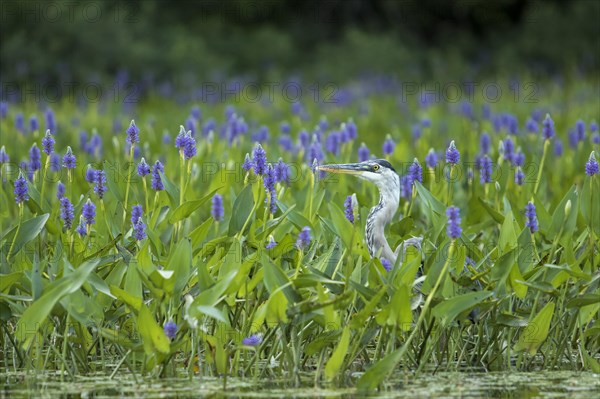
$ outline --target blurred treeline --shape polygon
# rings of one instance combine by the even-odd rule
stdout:
[[[0,69],[2,81],[19,83],[76,81],[113,79],[116,74],[127,71],[129,79],[143,79],[153,82],[170,81],[174,83],[192,80],[240,76],[269,80],[292,76],[344,80],[363,74],[380,73],[405,79],[476,78],[502,76],[524,73],[535,76],[587,76],[598,72],[600,47],[600,1],[590,0],[561,1],[479,0],[333,0],[311,1],[248,0],[230,1],[208,0],[159,1],[97,0],[76,2],[65,0],[50,1],[2,1],[0,31]]]

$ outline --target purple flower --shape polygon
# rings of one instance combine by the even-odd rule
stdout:
[[[454,165],[458,163],[460,159],[460,154],[455,145],[455,141],[451,141],[450,145],[446,151],[446,162],[450,164]]]
[[[162,143],[165,144],[169,144],[171,142],[171,138],[169,134],[166,132],[164,132],[162,138]]]
[[[15,125],[15,129],[20,132],[23,133],[25,132],[24,119],[24,118],[23,114],[19,112],[15,116],[15,122],[14,120]]]
[[[400,178],[401,197],[408,199],[412,198],[412,181],[409,174],[406,174]]]
[[[487,103],[483,105],[482,110],[482,118],[486,120],[488,120],[490,119],[492,114],[491,111],[491,107]]]
[[[140,217],[137,222],[134,226],[133,231],[133,237],[138,241],[140,241],[147,237],[146,236],[145,230],[146,226],[143,221],[141,217]]]
[[[525,156],[522,151],[519,150],[519,151],[514,154],[513,158],[513,162],[514,166],[524,166]]]
[[[21,170],[18,177],[14,183],[14,189],[15,201],[19,204],[25,201],[29,201],[28,189],[28,185],[26,180]]]
[[[242,340],[242,345],[255,347],[260,345],[262,342],[262,337],[258,334],[254,334],[248,337],[247,337]]]
[[[265,204],[270,204],[270,211],[273,215],[275,213],[277,208],[276,203],[276,197],[275,184],[276,182],[275,171],[271,164],[268,164],[266,172],[264,176],[264,185],[266,192],[268,196],[265,200]]]
[[[522,186],[524,182],[524,174],[521,168],[519,167],[518,166],[515,172],[515,183],[520,186]]]
[[[176,337],[177,331],[177,327],[176,323],[171,320],[164,325],[164,332],[168,339],[173,339]]]
[[[190,131],[189,130],[186,134],[186,141],[183,150],[183,154],[185,159],[188,160],[194,157],[197,153],[196,141],[195,140],[192,136]]]
[[[431,148],[425,158],[425,160],[427,167],[432,169],[436,167],[438,163],[438,156],[436,152],[432,149]]]
[[[542,135],[545,140],[549,140],[553,138],[555,134],[555,131],[554,122],[548,113],[546,116],[542,123]]]
[[[276,181],[279,183],[289,184],[290,180],[289,173],[289,166],[284,162],[282,158],[279,158],[278,162],[275,165],[274,170],[275,168],[275,173]]]
[[[90,225],[95,223],[96,210],[96,207],[94,203],[88,198],[88,199],[84,204],[82,208],[82,216],[85,221],[86,225]]]
[[[336,156],[339,155],[340,150],[341,138],[339,132],[335,131],[332,131],[327,137],[325,142],[325,146],[326,150],[336,155]]]
[[[482,159],[481,157],[480,167],[479,172],[480,170],[480,181],[482,184],[489,183],[492,181],[492,162],[490,158],[486,155],[484,155]]]
[[[78,225],[76,228],[76,232],[82,237],[86,235],[87,233],[87,226],[83,217],[84,216],[80,216],[80,220]]]
[[[85,178],[88,183],[94,183],[96,179],[96,170],[89,165],[88,164],[86,171],[86,173]]]
[[[555,141],[554,146],[554,152],[555,156],[559,157],[562,156],[563,152],[564,152],[563,145],[562,141],[561,140],[557,138]]]
[[[573,149],[576,149],[579,141],[578,140],[577,134],[574,129],[569,129],[568,133],[568,137],[569,147]]]
[[[0,103],[0,118],[5,119],[7,115],[8,111],[8,103],[7,103],[3,101],[1,102]]]
[[[190,132],[191,132],[191,136],[194,137],[196,133],[196,120],[192,117],[191,116],[187,118],[185,122],[185,129]]]
[[[69,169],[72,169],[76,167],[76,158],[74,155],[70,146],[68,146],[65,154],[63,157],[63,167],[65,167]]]
[[[64,226],[67,230],[71,228],[74,217],[74,208],[72,202],[66,197],[60,198],[60,217],[63,221]]]
[[[199,106],[193,106],[190,113],[192,117],[196,120],[200,120],[202,116]]]
[[[600,134],[597,132],[596,132],[592,134],[592,138],[591,140],[593,144],[600,144]]]
[[[310,137],[307,131],[305,130],[301,130],[298,137],[299,142],[301,146],[305,148],[308,147],[309,143]]]
[[[395,147],[395,143],[393,139],[392,139],[390,135],[388,135],[385,140],[382,147],[382,151],[385,156],[390,155],[394,152]]]
[[[480,149],[482,154],[488,154],[490,150],[491,141],[490,137],[487,133],[483,132],[480,138]]]
[[[307,226],[302,228],[301,232],[299,233],[298,238],[296,242],[297,247],[300,249],[305,249],[310,245],[311,239],[311,231],[310,227]]]
[[[277,243],[272,235],[270,235],[268,239],[268,241],[266,245],[265,246],[266,249],[270,249],[274,248],[277,244]]]
[[[135,205],[132,207],[131,216],[131,224],[135,226],[143,215],[143,209],[142,205],[137,204],[139,205]]]
[[[526,121],[525,127],[528,132],[532,133],[536,133],[539,131],[539,127],[537,122],[534,119],[530,118]]]
[[[417,140],[421,138],[422,134],[422,129],[420,124],[414,124],[411,129],[411,133],[412,139],[416,141]]]
[[[153,190],[158,191],[164,190],[164,186],[159,172],[163,172],[164,174],[164,168],[163,164],[159,161],[156,161],[152,169],[152,177],[151,186]]]
[[[451,239],[455,239],[459,238],[462,232],[461,224],[461,220],[459,212],[459,208],[453,206],[447,207],[446,215],[448,219],[447,234]]]
[[[588,176],[592,176],[599,173],[599,165],[595,157],[595,153],[596,152],[592,151],[588,160],[586,164],[585,171]]]
[[[10,160],[10,158],[6,151],[5,146],[2,146],[0,149],[0,164],[9,162]]]
[[[34,115],[32,115],[29,120],[30,126],[30,131],[33,132],[37,131],[39,129],[39,125],[37,117]]]
[[[591,133],[595,133],[599,131],[598,124],[595,122],[591,122],[589,126],[589,128]]]
[[[87,153],[98,156],[100,153],[102,149],[102,139],[100,135],[96,132],[94,132],[86,148]],[[136,155],[139,154],[139,149],[137,146],[134,150],[134,156],[138,156]]]
[[[45,117],[46,129],[51,131],[56,132],[56,125],[54,113],[52,109],[51,108],[47,108],[44,115]]]
[[[269,131],[268,127],[264,125],[259,127],[258,131],[253,134],[252,135],[252,141],[257,142],[264,142],[268,141],[269,137]]]
[[[421,126],[425,128],[427,128],[431,127],[431,120],[428,118],[423,118],[421,121]]]
[[[55,152],[50,155],[50,169],[54,172],[59,172],[61,169],[61,155]]]
[[[267,168],[266,152],[258,142],[253,150],[253,158],[252,162],[253,162],[254,173],[258,175],[262,175],[266,172]]]
[[[368,160],[370,156],[370,152],[365,143],[362,143],[358,150],[358,158],[359,162],[363,162]]]
[[[312,162],[316,161],[318,162],[324,159],[324,156],[321,145],[317,139],[316,135],[313,136],[313,141],[310,146],[307,152],[307,161]]]
[[[347,196],[344,202],[345,211],[345,215],[348,221],[350,221],[353,225],[355,220],[354,215],[352,196]]]
[[[142,157],[140,162],[139,163],[137,168],[139,177],[140,176],[143,177],[149,174],[150,174],[151,170],[149,165],[148,165],[143,157]]]
[[[181,153],[184,149],[187,143],[187,135],[184,126],[180,126],[180,130],[175,140],[175,147],[179,149]]]
[[[60,180],[57,185],[57,189],[56,196],[58,200],[62,199],[65,195],[66,189],[66,187]]]
[[[215,194],[212,199],[211,214],[214,220],[218,222],[223,220],[224,216],[223,197],[219,194]]]
[[[514,150],[514,143],[510,137],[508,137],[503,141],[504,155],[503,155],[505,159],[511,162],[513,162]]]
[[[252,161],[249,154],[247,153],[246,153],[244,161],[242,164],[242,169],[248,172],[252,169],[253,165]]]
[[[357,127],[353,121],[353,120],[350,119],[345,125],[346,130],[350,139],[350,140],[354,140],[357,138],[358,132]]]
[[[40,150],[37,146],[37,143],[34,143],[30,149],[29,153],[30,159],[30,163],[29,163],[31,171],[36,171],[40,169],[41,169],[41,154]]]
[[[576,124],[575,128],[578,140],[579,141],[584,141],[585,139],[585,124],[580,118],[576,123]]]
[[[139,134],[140,130],[139,129],[136,125],[134,120],[131,120],[130,125],[126,131],[127,136],[126,141],[128,143],[132,145],[139,142]]]
[[[412,164],[410,166],[409,164],[408,172],[409,177],[410,175],[411,186],[415,181],[419,181],[421,184],[423,180],[422,177],[422,168],[420,164],[416,158],[415,158]]]
[[[55,141],[52,134],[51,134],[50,130],[47,130],[45,135],[42,141],[43,152],[49,155],[54,152]]]
[[[94,191],[97,195],[102,200],[104,195],[108,189],[106,185],[106,176],[104,171],[102,170],[96,170],[95,173],[95,178],[94,180],[95,184]]]
[[[384,268],[387,272],[390,272],[392,269],[392,265],[390,261],[386,258],[380,258],[381,263]]]
[[[282,134],[286,135],[290,133],[290,128],[291,130],[289,123],[285,122],[281,122],[280,126],[280,130]]]
[[[539,229],[535,205],[530,201],[525,207],[525,215],[526,219],[525,226],[529,228],[531,233],[535,233]]]

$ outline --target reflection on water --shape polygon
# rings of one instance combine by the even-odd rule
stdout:
[[[288,388],[289,382],[281,380],[255,381],[247,379],[228,379],[226,388],[222,379],[211,378],[190,380],[182,378],[135,380],[132,375],[120,374],[111,380],[108,376],[100,375],[77,377],[75,381],[61,382],[58,374],[37,375],[22,373],[0,373],[2,387],[0,397],[73,398],[133,397],[148,398],[187,397],[232,398],[357,398],[365,396],[350,387],[343,388],[306,386],[301,388]],[[562,372],[498,373],[445,373],[413,375],[407,374],[396,375],[378,392],[369,396],[378,398],[562,398],[577,399],[600,398],[600,375],[590,373]],[[313,381],[312,376],[306,376],[305,381]]]

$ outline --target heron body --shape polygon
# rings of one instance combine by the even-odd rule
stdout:
[[[376,159],[357,163],[323,165],[318,167],[319,170],[334,173],[350,174],[371,182],[377,186],[380,196],[379,202],[371,209],[367,218],[365,230],[365,237],[368,250],[371,256],[384,258],[394,264],[402,250],[402,259],[408,246],[413,246],[420,249],[422,238],[414,237],[404,241],[393,252],[385,236],[385,227],[392,221],[399,206],[400,196],[400,178],[388,160]]]

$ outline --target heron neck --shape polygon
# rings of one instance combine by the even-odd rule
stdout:
[[[394,264],[396,257],[385,237],[385,227],[393,218],[399,206],[399,180],[396,185],[393,184],[379,187],[380,195],[379,203],[370,210],[367,220],[366,227],[366,237],[367,245],[370,255],[374,257],[381,251],[380,257],[385,258]]]

